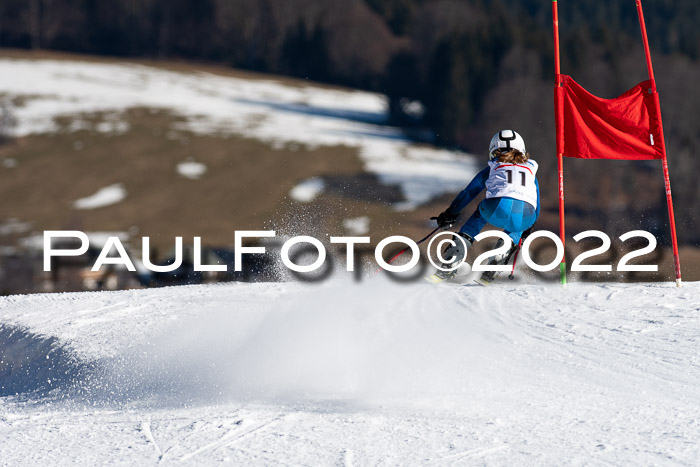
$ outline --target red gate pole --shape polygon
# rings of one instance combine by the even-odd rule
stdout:
[[[681,287],[681,273],[676,230],[669,173],[663,129],[661,118],[659,118],[660,134],[661,141],[660,142],[663,157],[662,161],[665,187],[669,218],[673,249],[676,279],[676,286]],[[646,58],[649,78],[651,82],[652,87],[649,91],[650,94],[654,94],[659,110],[658,97],[654,76],[646,28],[642,9],[641,0],[636,0],[637,9]]]
[[[555,110],[556,132],[556,145],[558,165],[558,175],[560,239],[563,245],[565,245],[564,194],[563,155],[564,146],[563,135],[563,92],[560,69],[559,30],[557,0],[552,0],[553,22],[554,44],[555,66]],[[566,285],[567,280],[566,275],[566,258],[563,254],[560,266],[560,277],[562,285]]]

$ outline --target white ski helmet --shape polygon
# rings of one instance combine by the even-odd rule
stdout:
[[[517,132],[507,129],[505,130],[501,130],[492,137],[489,148],[489,156],[492,161],[496,156],[495,151],[502,148],[519,150],[522,154],[526,154],[525,144],[523,139]]]

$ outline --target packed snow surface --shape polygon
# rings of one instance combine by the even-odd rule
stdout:
[[[95,465],[109,462],[142,465],[182,462],[193,466],[228,461],[241,465],[416,465],[581,465],[691,465],[700,458],[700,283],[689,283],[679,290],[672,284],[549,284],[500,282],[490,287],[422,284],[398,285],[381,276],[358,283],[336,279],[318,285],[291,283],[230,284],[113,292],[0,297],[0,328],[3,356],[0,366],[0,459],[7,464]]]
[[[137,107],[169,111],[183,118],[172,131],[183,130],[200,134],[237,135],[258,139],[277,147],[293,147],[302,144],[311,148],[342,146],[357,148],[367,171],[377,174],[383,183],[400,185],[405,199],[396,209],[411,209],[441,194],[460,190],[480,169],[474,159],[461,152],[441,150],[414,144],[397,128],[386,125],[388,118],[386,97],[373,93],[284,83],[270,79],[238,78],[205,73],[181,72],[134,64],[116,64],[62,60],[37,60],[0,58],[0,93],[16,104],[11,109],[17,121],[14,133],[19,136],[60,131],[56,117],[71,117],[70,131],[93,129],[103,133],[121,134],[129,130],[128,122],[119,119],[120,112]],[[105,120],[92,126],[89,120],[81,117],[96,112],[103,113]]]

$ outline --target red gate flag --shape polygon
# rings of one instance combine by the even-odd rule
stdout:
[[[557,133],[560,151],[567,157],[594,159],[615,159],[638,160],[663,159],[664,155],[660,107],[654,83],[650,80],[642,82],[615,99],[602,99],[591,94],[567,75],[559,75],[560,84],[554,91],[561,94],[557,100],[560,116],[557,120],[562,126]]]
[[[563,157],[598,159],[616,159],[637,160],[660,159],[662,164],[674,258],[677,287],[681,287],[681,273],[671,189],[658,94],[656,88],[647,33],[642,9],[641,0],[635,0],[644,48],[649,78],[615,99],[601,99],[586,91],[569,76],[561,74],[559,38],[559,24],[557,0],[552,1],[556,87],[555,95],[556,138],[559,187],[559,199],[560,241],[565,244]],[[566,284],[566,260],[563,254],[560,266],[562,284]]]

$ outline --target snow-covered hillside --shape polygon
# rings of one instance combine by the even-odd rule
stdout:
[[[378,94],[257,78],[233,77],[201,72],[183,72],[129,63],[109,63],[66,60],[39,60],[0,58],[0,98],[14,104],[11,109],[17,121],[14,133],[19,136],[60,131],[55,118],[70,118],[69,131],[90,130],[105,133],[121,134],[129,131],[129,123],[122,118],[123,111],[134,108],[145,108],[170,111],[182,119],[173,129],[211,135],[238,135],[263,141],[275,147],[297,147],[301,144],[313,148],[345,146],[357,149],[367,171],[376,174],[383,183],[401,186],[405,199],[397,209],[411,209],[443,193],[458,191],[478,170],[476,163],[464,153],[442,150],[413,143],[397,128],[385,125],[388,119],[386,98]],[[105,113],[107,118],[94,126],[86,117],[95,112]]]
[[[86,465],[111,462],[141,465],[182,461],[194,465],[230,460],[240,465],[365,465],[388,464],[467,465],[694,464],[700,456],[700,283],[689,283],[679,290],[672,284],[571,284],[565,289],[557,285],[499,283],[491,287],[415,284],[403,287],[378,277],[356,285],[339,279],[316,286],[287,283],[198,286],[117,292],[0,297],[2,346],[0,416],[0,458],[5,465],[45,464]]]

